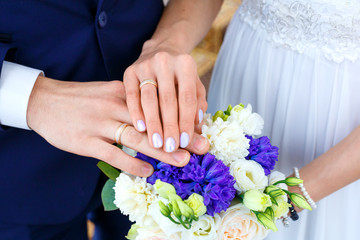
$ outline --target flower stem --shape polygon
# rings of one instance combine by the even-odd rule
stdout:
[[[174,223],[176,224],[180,224],[182,223],[175,221],[169,214],[168,218]]]
[[[285,180],[282,180],[278,181],[272,185],[276,185],[282,183],[286,183],[286,181]]]
[[[190,223],[188,227],[186,224],[186,222],[185,224],[181,217],[177,217],[177,218],[184,227],[189,230],[190,228],[191,230],[191,225]]]

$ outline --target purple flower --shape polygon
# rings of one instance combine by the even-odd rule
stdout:
[[[234,178],[230,174],[229,168],[221,160],[217,160],[214,155],[209,154],[201,155],[192,154],[189,163],[183,167],[177,167],[166,164],[142,154],[138,153],[136,157],[140,159],[148,162],[154,166],[154,171],[153,175],[147,178],[147,182],[154,184],[157,179],[172,184],[175,188],[177,193],[182,199],[186,199],[193,193],[198,193],[204,197],[204,203],[207,208],[207,214],[214,216],[214,214],[222,211],[226,211],[234,197],[235,197],[236,191],[234,187],[235,182]]]
[[[245,159],[252,160],[253,160],[259,163],[263,168],[266,176],[270,174],[271,170],[273,170],[277,160],[278,160],[278,147],[274,146],[271,145],[270,142],[269,138],[265,136],[258,138],[253,138],[250,136],[246,136],[250,141],[249,155]]]

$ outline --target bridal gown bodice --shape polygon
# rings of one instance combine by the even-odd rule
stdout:
[[[244,0],[242,5],[239,10],[238,14],[242,16],[243,20],[254,28],[261,28],[267,31],[269,39],[275,44],[280,45],[285,45],[302,54],[310,48],[318,48],[327,58],[339,63],[345,59],[352,61],[357,60],[360,56],[360,0],[254,0]]]
[[[263,133],[271,139],[272,144],[279,146],[279,159],[276,169],[290,175],[294,166],[301,168],[334,146],[360,125],[360,40],[360,0],[243,0],[229,26],[213,72],[208,95],[209,111],[213,113],[220,109],[226,109],[228,104],[234,105],[240,103],[251,104],[254,111],[263,116],[265,124]],[[318,202],[318,208],[313,211],[302,211],[298,222],[290,222],[290,227],[286,229],[278,222],[279,232],[269,234],[268,240],[358,240],[358,217],[360,213],[360,206],[357,201],[360,197],[360,181],[358,180]]]

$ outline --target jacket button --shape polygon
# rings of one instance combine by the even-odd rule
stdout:
[[[107,22],[108,18],[107,20],[107,15],[105,11],[101,11],[98,17],[98,23],[99,27],[104,28],[106,26]]]

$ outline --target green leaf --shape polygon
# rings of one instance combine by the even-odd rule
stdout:
[[[111,179],[111,180],[116,181],[116,178],[120,175],[120,171],[117,170],[117,169],[110,165],[102,161],[99,161],[97,165],[100,170],[107,176]]]
[[[103,188],[102,191],[101,195],[102,201],[105,211],[112,211],[118,209],[118,207],[114,204],[115,196],[115,192],[113,188],[115,185],[115,181],[108,179]]]

